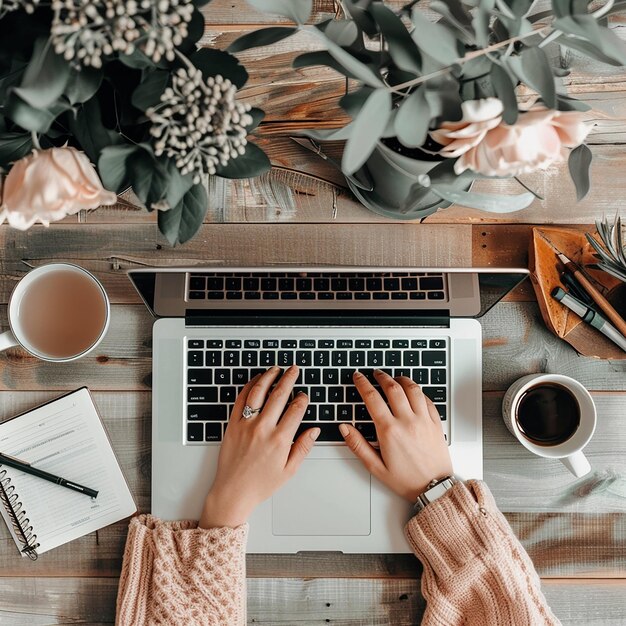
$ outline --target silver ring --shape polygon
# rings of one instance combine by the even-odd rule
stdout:
[[[254,409],[248,405],[245,405],[243,410],[242,413],[242,417],[247,420],[254,416],[256,414],[260,412],[261,410],[260,408]]]

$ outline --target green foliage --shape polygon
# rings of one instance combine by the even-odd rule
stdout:
[[[288,37],[298,31],[293,27],[269,27],[253,31],[240,37],[230,44],[227,51],[234,53],[244,51],[250,48],[274,44]]]
[[[570,152],[568,163],[569,172],[575,184],[577,197],[578,201],[582,200],[587,194],[590,188],[590,168],[592,160],[592,154],[590,150],[585,144],[581,144]]]
[[[200,69],[204,77],[222,75],[240,89],[249,78],[245,67],[229,52],[214,48],[197,50],[197,43],[204,33],[204,17],[200,9],[208,0],[193,0],[194,10],[187,28],[187,35],[170,61],[165,54],[156,62],[137,46],[131,54],[111,53],[102,55],[102,67],[84,66],[77,57],[70,61],[55,52],[50,33],[52,14],[49,3],[43,3],[32,13],[19,9],[0,16],[0,172],[9,170],[13,162],[27,155],[33,148],[33,133],[42,148],[70,145],[84,151],[96,167],[105,187],[118,193],[131,187],[147,209],[171,207],[168,217],[160,217],[159,223],[170,242],[183,242],[189,239],[200,225],[207,208],[207,198],[202,186],[193,184],[193,173],[181,175],[173,156],[155,155],[151,123],[145,112],[160,104],[162,95],[171,82],[173,73],[182,67],[194,66]],[[268,170],[270,165],[267,155],[250,141],[245,153],[222,168],[221,175],[236,178],[251,177]],[[312,4],[311,0],[259,1],[258,5],[273,9],[300,25],[308,21]],[[268,45],[298,31],[295,25],[254,33],[247,41],[243,38],[230,49],[242,50],[252,45]],[[262,121],[264,114],[258,107],[250,111],[253,120],[245,129],[251,133]]]

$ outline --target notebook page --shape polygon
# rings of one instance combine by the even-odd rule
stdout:
[[[34,466],[99,491],[96,499],[8,467],[3,466],[9,476],[37,536],[39,554],[127,517],[136,511],[136,507],[99,417],[87,389],[82,389],[60,399],[0,425],[0,451],[30,463]]]

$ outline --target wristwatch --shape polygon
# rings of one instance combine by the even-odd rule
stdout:
[[[424,492],[419,495],[413,507],[414,514],[416,514],[423,510],[426,506],[444,494],[449,489],[459,482],[459,480],[453,476],[447,476],[441,479],[435,479],[430,482]]]

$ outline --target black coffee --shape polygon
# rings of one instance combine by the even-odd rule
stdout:
[[[576,431],[580,423],[580,408],[574,395],[564,386],[554,383],[544,383],[530,389],[523,394],[519,402],[517,412],[517,423],[523,434],[532,442],[541,445],[556,445],[562,443],[571,437]]]

